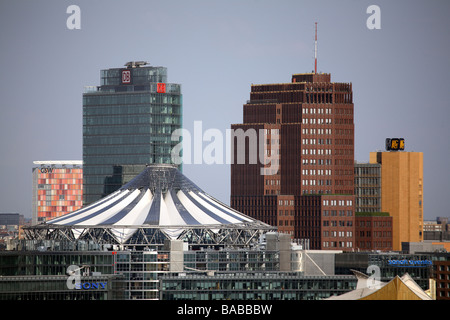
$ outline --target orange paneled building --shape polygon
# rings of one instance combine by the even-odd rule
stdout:
[[[83,176],[82,161],[35,161],[34,164],[39,166],[32,168],[33,180],[32,211],[32,223],[36,224],[44,222],[53,218],[61,216],[76,210],[82,207],[83,187]]]

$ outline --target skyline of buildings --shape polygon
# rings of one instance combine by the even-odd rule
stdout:
[[[264,133],[255,140],[257,148],[237,143],[231,168],[231,207],[272,226],[300,241],[306,241],[312,249],[328,249],[353,251],[357,249],[391,250],[394,236],[396,250],[400,250],[402,239],[419,240],[424,238],[405,237],[398,226],[398,213],[394,213],[394,224],[385,205],[381,211],[382,196],[400,191],[401,185],[381,188],[381,163],[357,164],[354,159],[353,93],[351,83],[332,83],[330,74],[305,73],[292,75],[292,83],[251,85],[250,99],[243,107],[244,123],[231,125],[233,130],[243,129],[245,133],[250,129]],[[151,163],[171,163],[170,151],[178,141],[170,141],[169,134],[182,126],[182,113],[180,85],[167,84],[167,69],[162,67],[146,67],[147,61],[134,61],[126,63],[124,68],[114,68],[101,71],[101,86],[90,88],[83,94],[84,159],[91,161],[91,173],[87,174],[84,166],[83,187],[95,180],[98,200],[116,190],[136,176],[136,171]],[[63,199],[73,197],[51,191],[52,197],[39,190],[33,198],[33,210],[37,211],[52,205],[57,213],[37,213],[33,215],[33,225],[75,210],[81,207],[70,206],[68,211]],[[52,188],[39,182],[58,184],[54,178],[60,175],[49,175],[56,162],[48,163],[51,167],[41,169],[41,179],[34,178],[34,189]],[[135,164],[140,157],[130,150],[135,149],[130,140],[139,139],[138,147],[146,150],[145,156],[150,158],[146,164]],[[244,153],[244,159],[249,161],[253,153],[260,154],[263,147],[264,163],[241,164],[239,151]],[[107,148],[118,157],[111,161],[111,156],[98,153],[98,146],[100,150]],[[419,227],[414,226],[407,232],[423,234],[419,229],[424,221],[418,221]],[[369,205],[369,209],[359,207],[362,203]],[[416,220],[424,219],[421,211]],[[145,118],[144,125],[135,124]],[[401,221],[405,220],[406,213],[402,213]],[[420,195],[420,211],[422,208],[422,195]],[[141,134],[133,134],[137,128]],[[424,173],[419,172],[421,182]],[[137,109],[143,113],[134,114]],[[108,169],[111,175],[104,174]]]
[[[121,65],[130,59],[149,59],[153,63],[168,67],[171,81],[183,84],[184,91],[189,88],[189,94],[184,96],[185,105],[190,111],[184,119],[187,126],[202,116],[205,125],[217,128],[229,127],[229,123],[240,122],[240,110],[247,94],[247,83],[282,82],[286,74],[312,70],[312,41],[314,21],[319,22],[319,69],[333,74],[336,81],[351,79],[359,107],[356,111],[357,123],[356,159],[366,162],[369,151],[382,150],[385,136],[403,136],[409,141],[408,150],[423,151],[426,156],[424,167],[427,188],[425,218],[449,215],[441,199],[448,179],[442,175],[447,149],[427,142],[438,136],[448,136],[444,118],[433,119],[435,114],[447,114],[443,92],[431,82],[398,83],[396,74],[412,80],[419,74],[430,80],[449,63],[442,56],[448,43],[445,31],[448,20],[443,18],[447,4],[418,2],[414,4],[384,2],[380,5],[384,22],[382,30],[368,30],[365,24],[366,5],[344,6],[329,1],[329,10],[322,10],[318,4],[289,1],[285,7],[265,2],[256,12],[249,3],[236,4],[240,10],[214,10],[215,7],[226,8],[226,3],[215,3],[207,8],[178,2],[182,9],[193,13],[183,17],[181,9],[173,12],[168,4],[144,4],[138,17],[122,28],[117,23],[126,5],[108,8],[115,19],[107,18],[98,6],[88,3],[81,5],[83,30],[67,31],[64,8],[56,8],[49,3],[31,7],[16,3],[5,4],[2,12],[10,27],[4,29],[4,38],[9,49],[3,52],[3,93],[5,97],[2,120],[4,150],[16,150],[4,155],[2,168],[5,179],[18,181],[2,192],[3,211],[18,211],[31,218],[29,175],[34,159],[81,159],[82,149],[80,94],[84,85],[99,84],[98,70]],[[186,172],[198,175],[200,185],[207,185],[207,176],[201,172],[217,172],[226,183],[210,190],[223,201],[229,202],[229,166],[185,166]],[[109,24],[126,44],[107,51],[113,43],[104,34],[103,23],[91,24],[97,19]],[[26,59],[27,66],[13,67],[17,53],[37,52]],[[156,32],[158,17],[171,16],[171,28]],[[335,34],[345,34],[356,43],[350,47],[344,42],[336,41]],[[20,93],[21,86],[14,86],[11,77],[27,86],[31,91],[27,96]],[[189,17],[196,17],[212,26],[206,30]],[[188,50],[189,54],[174,54],[181,43]],[[425,18],[432,18],[437,23],[407,23]],[[221,95],[222,99],[211,99],[220,95],[220,88],[230,88],[229,93]],[[227,34],[243,25],[246,31]],[[295,40],[284,31],[289,29],[296,33]],[[18,127],[22,128],[18,135],[7,134]],[[387,117],[392,111],[406,121],[399,121],[397,116]],[[268,22],[266,17],[269,12],[277,14]],[[142,19],[150,11],[155,19]],[[74,50],[88,46],[100,50]],[[411,8],[410,15],[403,15],[405,7]],[[437,54],[433,59],[425,59],[429,54]],[[53,82],[42,81],[43,74]],[[232,29],[218,29],[224,24]],[[22,193],[19,186],[28,186]],[[16,39],[35,39],[29,42]],[[436,75],[445,78],[446,72]],[[431,92],[428,96],[419,92]]]
[[[0,254],[0,300],[90,300],[131,299],[258,300],[265,299],[298,300],[321,299],[345,293],[337,299],[361,298],[371,279],[381,280],[394,299],[418,299],[412,292],[405,294],[405,285],[417,284],[422,299],[450,300],[450,241],[445,194],[450,185],[445,163],[450,150],[430,141],[450,135],[446,92],[449,43],[449,3],[417,1],[342,4],[331,1],[321,4],[288,0],[284,3],[262,2],[255,6],[253,2],[139,3],[130,20],[123,14],[135,6],[120,2],[115,6],[86,2],[74,6],[12,2],[2,5],[2,83],[3,111],[1,121],[3,155],[1,160],[4,182],[0,231]],[[168,68],[180,89],[180,128],[188,130],[199,121],[212,130],[193,141],[204,147],[210,133],[240,122],[240,129],[254,129],[258,163],[248,166],[236,173],[231,166],[183,166],[184,174],[220,201],[196,192],[184,178],[179,188],[167,170],[152,171],[150,183],[144,178],[118,192],[114,191],[139,174],[147,163],[166,163],[154,159],[137,164],[122,164],[124,158],[132,158],[127,145],[133,144],[133,134],[108,136],[107,127],[125,130],[123,121],[146,121],[138,114],[122,117],[136,106],[131,95],[147,90],[134,83],[135,70],[145,68],[144,61],[133,61],[121,68],[109,68],[133,59],[148,59]],[[30,228],[28,219],[10,219],[13,211],[28,216],[41,205],[41,222],[64,208],[63,201],[75,195],[58,191],[73,188],[56,180],[67,172],[55,172],[51,166],[30,175],[33,159],[83,159],[85,154],[91,156],[89,197],[86,207],[55,220],[45,228]],[[284,76],[312,70],[314,75],[330,72],[334,81],[351,86],[353,138],[335,136],[333,110],[318,111],[334,99],[333,88],[320,87],[301,93],[290,90],[298,82],[284,83]],[[250,229],[236,229],[220,219],[221,204],[232,204],[231,188],[247,194],[237,196],[234,203],[279,230],[249,244],[245,235],[258,236]],[[408,150],[384,152],[383,142],[386,137],[401,137],[408,141]],[[300,114],[302,124],[293,123],[294,108],[286,100],[314,102]],[[262,123],[251,108],[277,101],[274,124],[267,120],[273,111],[261,111]],[[278,305],[272,316],[295,311],[300,301]],[[166,314],[174,313],[173,305],[183,309],[192,304],[181,301],[165,305]],[[109,113],[121,98],[132,103],[118,113]],[[259,306],[261,302],[222,302],[222,306]],[[333,156],[340,148],[347,152],[353,147],[351,160]],[[156,96],[166,94],[167,82],[156,82]],[[140,141],[132,149],[150,147],[152,155],[156,142]],[[317,69],[317,21],[320,26],[320,63]],[[102,158],[111,160],[117,152],[125,157],[111,163],[93,163]],[[280,94],[261,87],[285,85]],[[40,174],[40,184],[29,183],[34,174]],[[252,92],[246,104],[250,84],[262,91]],[[250,105],[241,121],[242,105]],[[71,19],[78,25],[77,30],[69,28]],[[375,299],[386,299],[390,294],[378,294]],[[84,135],[88,126],[97,133]],[[316,27],[314,49],[312,45],[314,22]],[[246,188],[257,190],[258,195],[250,194]],[[149,104],[152,111],[161,106]],[[68,9],[78,8],[73,16]],[[245,157],[253,151],[244,149]],[[236,249],[236,238],[242,246]],[[215,219],[208,227],[205,222]]]
[[[1,258],[11,262],[3,265],[4,280],[0,284],[6,299],[46,297],[69,300],[75,296],[102,299],[172,300],[181,298],[202,300],[231,298],[238,299],[322,299],[350,292],[354,288],[354,277],[343,271],[349,282],[342,288],[339,284],[343,278],[336,274],[340,254],[380,251],[392,254],[395,218],[381,212],[355,212],[355,190],[367,181],[367,175],[380,175],[383,182],[383,165],[388,172],[392,166],[403,173],[404,166],[384,161],[375,173],[362,170],[355,177],[353,108],[351,86],[331,83],[329,75],[295,74],[292,78],[298,92],[287,84],[279,84],[283,90],[273,95],[272,87],[244,104],[244,119],[255,121],[231,127],[257,130],[256,148],[238,143],[232,163],[232,208],[227,208],[206,194],[180,173],[178,167],[164,162],[164,155],[158,163],[146,164],[146,170],[123,186],[123,171],[119,172],[119,190],[113,190],[86,207],[42,224],[24,228],[25,242],[13,242],[10,248],[26,246],[21,254],[3,254]],[[70,259],[76,263],[92,258],[94,262],[83,262],[84,277],[99,276],[102,266],[94,261],[101,259],[97,253],[101,251],[114,261],[102,283],[105,291],[93,296],[82,289],[90,289],[93,283],[83,282],[76,287],[79,292],[60,284],[64,277],[61,266],[55,275],[60,278],[48,289],[58,288],[58,294],[47,293],[45,289],[29,295],[10,283],[15,280],[28,286],[37,280],[33,270],[14,269],[13,264],[21,265],[21,259],[35,250],[43,239],[45,247],[37,250],[50,251],[46,256],[65,268],[67,257],[60,252],[70,251],[83,260]],[[192,286],[185,270],[207,275],[196,285],[203,289],[217,272],[219,286],[227,286],[212,294],[185,292]],[[425,278],[432,278],[433,260],[441,258],[431,254],[428,260],[416,260],[418,256],[410,257],[424,268],[412,276],[420,281],[420,291],[428,288]],[[317,267],[322,273],[321,278],[311,282],[303,277],[308,274],[304,257],[317,252],[323,261]],[[275,281],[261,292],[243,294],[234,288],[242,286],[234,274],[238,271],[247,277],[245,288],[258,289],[258,281]],[[68,178],[64,176],[52,176],[54,167],[40,169],[41,178],[37,186],[54,183],[54,178]],[[260,163],[239,163],[242,150],[247,160],[255,153],[261,155]],[[381,204],[386,188],[392,193],[401,189],[401,182],[388,186],[381,184]],[[279,282],[292,283],[290,294],[278,293]],[[46,275],[53,275],[50,270],[41,269],[38,261],[35,268]],[[234,225],[234,219],[242,219],[240,229]],[[422,167],[407,168],[408,175]],[[442,298],[447,297],[447,291],[439,291]],[[431,300],[435,291],[431,289],[430,295],[424,295]],[[380,182],[368,180],[377,187]],[[444,262],[442,270],[446,269],[449,262]],[[123,167],[119,162],[111,168]],[[120,288],[118,296],[112,288]],[[385,259],[374,254],[373,259]],[[396,254],[404,253],[403,246]],[[291,275],[295,281],[287,280]],[[238,256],[232,251],[238,249]],[[309,286],[305,293],[304,285]]]

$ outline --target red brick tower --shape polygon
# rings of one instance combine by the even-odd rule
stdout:
[[[277,227],[280,232],[290,233],[294,239],[309,239],[311,249],[329,249],[350,250],[354,249],[354,124],[352,87],[351,83],[334,83],[330,81],[330,74],[306,73],[308,74],[293,74],[291,83],[252,85],[249,101],[243,107],[243,124],[232,124],[234,147],[233,161],[231,168],[231,206],[241,212]]]

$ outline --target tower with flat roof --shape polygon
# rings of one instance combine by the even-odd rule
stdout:
[[[370,163],[377,163],[381,165],[381,210],[390,214],[393,220],[393,250],[402,250],[402,242],[418,242],[423,241],[423,153],[419,152],[391,151],[384,152],[370,152]]]
[[[232,125],[234,135],[239,137],[238,132],[254,132],[256,139],[253,148],[249,139],[245,140],[236,138],[231,168],[231,207],[274,226],[278,226],[278,231],[289,233],[295,239],[308,239],[312,249],[329,249],[354,250],[354,143],[353,100],[352,83],[332,83],[330,74],[318,73],[293,74],[291,83],[260,84],[251,86],[250,99],[243,107],[243,123]],[[265,157],[258,157],[260,161],[250,161],[254,152]],[[245,138],[251,137],[248,133]]]
[[[83,151],[84,205],[89,204],[113,192],[129,181],[142,171],[147,164],[171,164],[171,151],[179,141],[171,141],[171,136],[173,131],[182,127],[182,97],[180,84],[168,83],[167,78],[167,67],[151,66],[146,61],[130,61],[125,64],[123,68],[114,68],[101,70],[101,86],[86,87],[83,97]]]

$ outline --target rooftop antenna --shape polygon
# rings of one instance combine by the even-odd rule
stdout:
[[[315,58],[315,73],[317,73],[317,22],[315,22],[315,56],[314,54]]]

